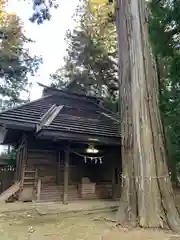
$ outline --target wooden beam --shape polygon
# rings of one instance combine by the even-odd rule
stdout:
[[[52,113],[44,124],[44,126],[49,126],[59,113],[62,109],[63,109],[64,105],[59,105],[61,106],[58,106],[54,109]]]
[[[13,195],[15,193],[20,189],[20,182],[15,182],[12,186],[5,190],[0,196],[0,202],[2,202],[3,200],[3,202]]]
[[[4,117],[5,118],[1,117],[0,118],[0,124],[2,124],[6,123],[7,130],[9,127],[9,129],[20,130],[28,130],[28,131],[32,130],[36,127],[36,123],[35,125],[34,121],[30,120],[27,121],[29,122],[25,122],[25,120],[23,119],[18,119],[17,121],[14,119],[9,117],[8,120]]]
[[[54,103],[54,105],[50,107],[50,108],[42,117],[39,124],[37,124],[36,132],[39,132],[45,125],[46,127],[50,125],[55,118],[62,109],[63,109],[64,105],[56,106]]]
[[[55,103],[54,105],[51,106],[45,114],[41,117],[40,122],[37,126],[36,132],[39,132],[42,128],[48,119],[50,115],[51,115],[53,111],[56,107]]]
[[[67,147],[65,150],[65,157],[64,172],[64,187],[63,202],[65,204],[67,204],[68,192],[68,186],[69,170],[69,154],[70,156],[69,150]]]
[[[110,145],[115,145],[120,146],[120,135],[119,137],[109,136],[104,136],[85,134],[70,132],[61,131],[55,130],[57,131],[52,130],[48,130],[44,129],[38,136],[39,139],[54,139],[52,138],[59,140],[72,140],[76,142],[90,143],[89,142],[89,141],[93,141],[98,144],[98,143]]]
[[[101,111],[101,115],[103,115],[112,120],[118,122],[116,123],[121,123],[121,121],[114,117],[106,113],[102,112]]]

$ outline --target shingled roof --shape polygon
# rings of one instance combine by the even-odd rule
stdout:
[[[118,120],[116,115],[109,112],[108,110],[104,109],[98,105],[98,101],[96,98],[84,96],[85,95],[72,94],[65,91],[61,91],[51,88],[46,87],[44,91],[44,96],[39,99],[9,110],[0,113],[0,125],[5,125],[9,129],[17,129],[21,130],[34,131],[37,136],[43,135],[44,137],[50,133],[60,137],[65,133],[68,134],[79,134],[91,136],[99,136],[119,139],[120,136],[118,127],[119,125]]]

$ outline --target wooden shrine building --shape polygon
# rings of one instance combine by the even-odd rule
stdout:
[[[93,97],[73,93],[67,90],[58,90],[54,88],[45,86],[41,84],[44,88],[42,98],[0,113],[0,139],[2,144],[8,144],[12,145],[17,149],[16,160],[16,170],[14,184],[2,194],[0,196],[0,200],[6,200],[16,192],[20,201],[26,201],[37,200],[44,201],[61,201],[65,202],[73,200],[84,199],[115,199],[120,197],[120,185],[118,176],[121,171],[119,121],[117,116],[101,106],[100,99]]]

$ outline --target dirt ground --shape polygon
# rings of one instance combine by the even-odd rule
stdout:
[[[114,214],[115,213],[110,213],[86,214],[78,213],[71,215],[66,214],[52,215],[40,215],[36,212],[32,212],[22,211],[24,212],[0,214],[0,239],[3,240],[70,240],[121,240],[119,239],[128,240],[147,240],[180,240],[180,236],[174,234],[170,232],[165,232],[158,230],[128,229],[126,228],[115,227],[113,223],[104,219],[112,219]]]

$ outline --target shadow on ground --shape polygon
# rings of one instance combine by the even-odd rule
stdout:
[[[17,213],[1,214],[0,219],[0,239],[3,240],[58,240],[117,240],[121,239],[126,240],[147,240],[180,240],[180,236],[175,235],[170,232],[166,232],[158,230],[154,230],[132,229],[116,227],[114,223],[106,220],[113,218],[114,214],[113,212],[104,212],[96,214],[84,213],[80,213],[56,215],[47,215],[41,216],[35,212],[24,212],[22,213]]]
[[[9,204],[1,204],[0,213],[0,240],[120,240],[118,239],[128,240],[180,240],[180,235],[176,235],[169,231],[155,230],[133,229],[118,227],[114,225],[116,224],[108,219],[114,219],[115,213],[111,208],[101,211],[100,212],[98,204],[92,203],[98,207],[94,212],[88,211],[85,205],[86,211],[54,211],[61,208],[58,203],[39,205],[17,203],[13,205]],[[178,194],[176,198],[178,204],[180,207],[180,194]],[[67,205],[65,210],[73,207]]]

